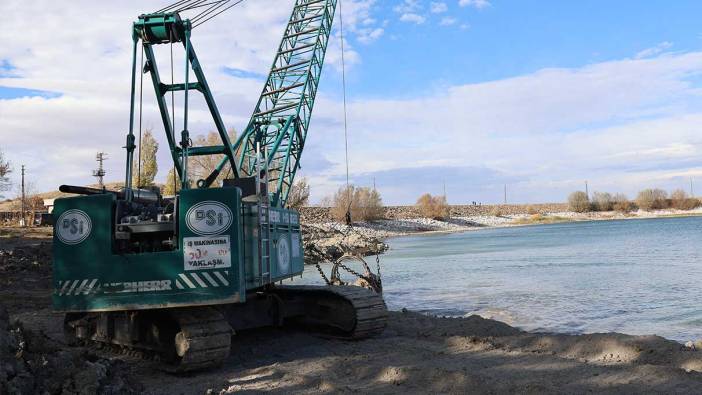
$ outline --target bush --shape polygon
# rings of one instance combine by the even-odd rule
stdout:
[[[586,193],[582,191],[577,191],[570,194],[568,198],[569,211],[580,213],[586,212],[590,210],[590,203],[588,197]]]
[[[667,194],[664,190],[658,189],[644,189],[638,193],[636,200],[636,204],[640,209],[645,210],[660,209],[667,208],[668,204],[667,199]]]
[[[490,214],[492,216],[498,217],[502,217],[504,214],[503,210],[500,208],[501,207],[496,205],[491,209]]]
[[[422,216],[427,218],[438,219],[440,220],[449,218],[450,212],[445,196],[433,196],[427,193],[421,196],[416,202],[416,206]]]
[[[594,192],[593,195],[592,203],[594,210],[599,211],[611,211],[613,207],[612,195],[606,192]]]
[[[632,203],[628,200],[627,196],[621,193],[616,193],[612,198],[612,208],[617,211],[626,213],[632,210]]]
[[[698,207],[700,203],[698,199],[688,197],[687,193],[681,189],[676,189],[671,195],[671,203],[672,207],[681,210],[690,210]]]
[[[384,214],[384,209],[381,197],[377,190],[366,187],[361,188],[357,188],[354,193],[354,201],[352,207],[352,218],[365,221],[370,221],[382,219]]]
[[[357,188],[353,186],[341,187],[334,195],[331,202],[331,214],[334,219],[340,222],[345,222],[347,210],[351,212],[351,221],[371,221],[383,218],[384,209],[380,195],[377,190],[365,187]]]
[[[532,216],[535,215],[540,214],[538,210],[538,209],[531,205],[528,205],[526,209],[527,214],[532,215]]]

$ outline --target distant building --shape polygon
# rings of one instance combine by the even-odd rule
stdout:
[[[46,209],[48,213],[52,213],[55,199],[51,198],[53,199],[43,199],[43,204]]]

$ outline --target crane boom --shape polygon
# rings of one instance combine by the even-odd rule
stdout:
[[[243,176],[255,176],[258,165],[259,157],[265,158],[265,163],[261,163],[262,167],[267,168],[271,205],[284,207],[296,173],[300,166],[300,160],[308,130],[338,0],[296,0],[294,7],[265,84],[249,123],[234,145],[234,150],[239,152],[238,167]],[[206,182],[211,183],[227,162],[225,157]]]

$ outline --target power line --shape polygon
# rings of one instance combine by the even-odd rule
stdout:
[[[22,165],[21,168],[21,226],[26,226],[26,207],[25,184],[25,165]]]
[[[103,179],[106,173],[103,165],[105,160],[107,160],[107,154],[103,152],[98,152],[96,155],[96,160],[99,164],[98,169],[93,170],[93,176],[98,179],[98,184],[100,188],[104,188],[104,183]]]

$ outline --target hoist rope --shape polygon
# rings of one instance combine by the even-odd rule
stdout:
[[[350,212],[352,200],[349,176],[349,166],[348,143],[348,133],[347,110],[346,85],[345,70],[345,54],[343,22],[342,1],[339,0],[339,12],[340,28],[341,50],[342,74],[342,87],[343,103],[344,125],[345,158],[346,180],[347,207],[346,216],[347,222],[350,222]]]
[[[171,132],[174,143],[176,138],[175,129],[175,111],[174,96],[174,92],[172,89],[171,94],[171,108],[172,112],[171,127],[172,128]],[[174,83],[174,70],[173,47],[173,40],[170,40],[170,58],[171,80],[171,85],[175,84]],[[177,184],[176,180],[177,176],[176,171],[175,161],[174,160],[173,175],[173,186],[174,196],[177,192]],[[185,172],[185,168],[181,171]]]
[[[182,0],[171,4],[156,11],[156,13],[178,13],[201,8],[205,9],[190,18],[194,28],[208,21],[235,6],[243,2],[245,0]]]
[[[139,135],[138,158],[138,165],[137,184],[137,188],[141,188],[141,179],[142,153],[142,130],[143,108],[143,79],[144,59],[143,61],[144,53],[144,48],[142,43],[141,51],[140,70],[140,87],[139,110]]]

